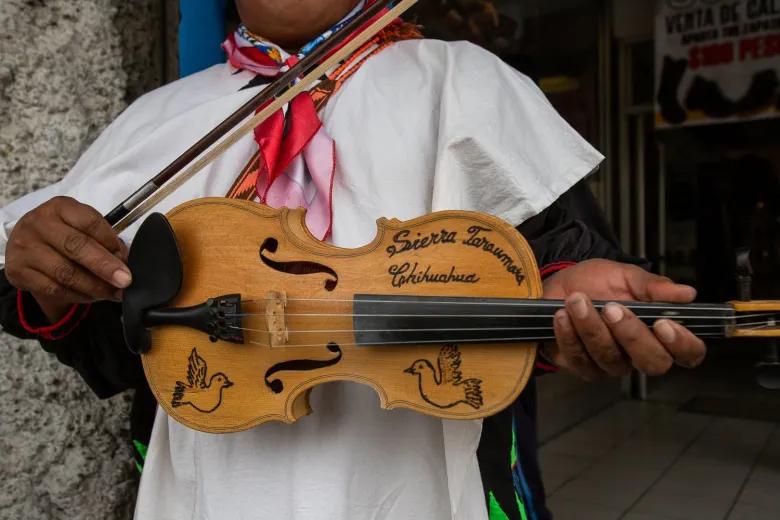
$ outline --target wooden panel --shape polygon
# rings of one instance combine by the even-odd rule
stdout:
[[[760,312],[764,311],[768,312],[773,311],[780,311],[780,300],[754,300],[752,301],[731,301],[730,303],[734,308],[736,312]]]
[[[780,328],[760,329],[743,329],[735,328],[729,337],[733,338],[746,337],[780,337]]]

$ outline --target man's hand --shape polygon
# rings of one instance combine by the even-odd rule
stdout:
[[[115,232],[96,209],[66,197],[56,197],[28,213],[20,219],[11,232],[6,250],[6,275],[9,282],[15,287],[33,294],[51,320],[56,318],[57,310],[67,309],[71,303],[84,303],[102,299],[119,300],[122,290],[131,283],[130,271],[123,261],[126,257],[126,248]]]
[[[657,320],[651,329],[644,325],[628,308],[616,303],[609,303],[601,314],[593,306],[591,299],[608,301],[625,300],[691,303],[697,293],[692,287],[676,284],[667,278],[649,273],[636,266],[594,258],[558,272],[544,280],[544,298],[566,300],[566,307],[555,314],[554,323],[556,342],[543,345],[543,354],[555,364],[589,381],[604,375],[619,376],[627,374],[634,368],[648,375],[660,375],[668,371],[674,362],[687,367],[698,366],[707,352],[704,343],[681,325],[666,319]]]

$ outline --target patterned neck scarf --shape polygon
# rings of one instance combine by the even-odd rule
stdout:
[[[233,35],[229,35],[223,46],[228,53],[228,58],[235,67],[250,70],[260,75],[273,77],[285,72],[290,67],[309,54],[321,44],[346,25],[366,7],[366,1],[362,0],[343,18],[329,29],[302,47],[295,55],[291,55],[277,45],[259,36],[251,33],[242,23]],[[238,53],[232,53],[227,47],[238,48]],[[248,59],[242,59],[245,55]]]
[[[325,130],[317,113],[323,102],[322,89],[319,85],[310,91],[299,94],[288,104],[286,112],[279,110],[256,128],[253,134],[259,149],[229,191],[228,197],[255,200],[273,207],[307,207],[306,223],[311,233],[319,239],[325,239],[330,233],[332,221],[332,189],[336,163],[336,144]],[[298,53],[291,55],[280,47],[252,33],[242,25],[222,43],[230,64],[237,68],[250,71],[259,76],[270,78],[280,75],[316,48],[360,13],[368,2],[362,0],[348,15],[327,31],[302,47]],[[324,97],[325,101],[334,91],[332,87]],[[386,9],[376,16],[382,16]]]

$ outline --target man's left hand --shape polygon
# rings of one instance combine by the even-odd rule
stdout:
[[[606,375],[615,376],[627,375],[634,368],[648,375],[662,375],[675,363],[687,367],[697,366],[704,358],[706,351],[704,343],[685,328],[671,320],[661,319],[655,322],[652,329],[644,324],[626,306],[610,302],[600,314],[590,300],[623,301],[653,301],[685,304],[692,302],[696,295],[695,289],[689,286],[677,284],[667,278],[650,273],[637,266],[593,258],[553,274],[544,281],[544,299],[566,300],[566,306],[555,314],[554,323],[556,342],[543,344],[542,352],[551,362],[587,380],[592,380]]]

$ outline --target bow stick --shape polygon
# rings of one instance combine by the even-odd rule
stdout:
[[[118,233],[125,229],[167,196],[217,158],[227,149],[291,100],[334,66],[341,62],[371,38],[415,4],[418,0],[403,0],[356,35],[337,51],[327,56],[331,51],[373,18],[394,0],[378,0],[320,45],[316,49],[238,109],[172,162],[152,179],[137,190],[104,217]],[[256,110],[267,105],[236,129],[228,133]],[[304,74],[300,81],[295,79]]]

